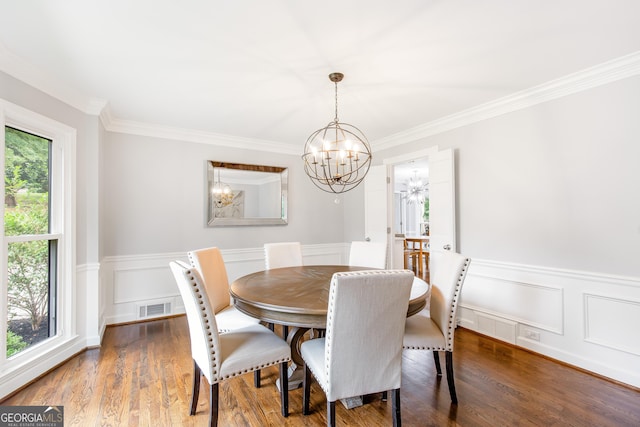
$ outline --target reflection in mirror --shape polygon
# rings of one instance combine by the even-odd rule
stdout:
[[[287,224],[287,191],[288,169],[283,167],[265,166],[213,161],[207,161],[208,195],[208,226],[269,225]]]

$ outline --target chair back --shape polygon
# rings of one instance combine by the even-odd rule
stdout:
[[[353,241],[350,248],[349,263],[350,266],[358,266],[383,269],[386,268],[386,259],[387,247],[386,243],[378,242],[357,241]]]
[[[446,351],[452,351],[453,347],[453,339],[456,323],[456,313],[461,290],[470,263],[470,259],[460,254],[446,250],[439,258],[439,264],[431,281],[430,317],[437,325],[445,337],[446,345]]]
[[[220,251],[217,247],[211,247],[188,252],[188,257],[192,267],[198,271],[206,287],[214,313],[218,313],[222,310],[230,305],[231,299],[229,291],[229,285],[227,273],[223,258]]]
[[[221,365],[218,359],[220,344],[216,321],[204,284],[198,271],[194,268],[187,269],[175,262],[171,262],[170,267],[177,283],[184,305],[188,322],[191,344],[192,358],[200,368],[210,384],[217,383],[216,367]]]
[[[402,344],[409,299],[414,276],[409,270],[369,270],[364,271],[337,273],[333,276],[330,288],[326,330],[325,363],[328,383],[326,392],[328,401],[400,388],[401,378]]]
[[[267,270],[269,269],[299,266],[303,265],[301,245],[299,242],[283,242],[281,243],[268,243],[264,244],[265,256],[265,266]]]

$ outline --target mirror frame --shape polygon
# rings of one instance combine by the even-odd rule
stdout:
[[[207,222],[208,227],[231,226],[249,226],[272,225],[284,225],[288,224],[287,187],[288,189],[288,168],[284,167],[245,164],[215,161],[209,160],[207,163]],[[246,171],[261,172],[271,174],[278,174],[280,182],[280,198],[281,216],[279,217],[215,218],[215,206],[212,191],[215,180],[215,172],[217,168]]]

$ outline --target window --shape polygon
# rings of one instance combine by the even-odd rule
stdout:
[[[73,295],[75,262],[73,258],[75,241],[74,232],[75,205],[74,201],[75,131],[67,126],[7,102],[0,100],[0,122],[2,129],[0,140],[0,166],[4,174],[0,189],[4,201],[0,213],[3,220],[0,226],[0,323],[0,382],[25,381],[24,374],[33,378],[41,373],[34,370],[46,370],[48,361],[56,361],[56,357],[75,336]]]
[[[5,158],[4,221],[4,232],[6,247],[7,279],[6,283],[7,303],[6,317],[7,327],[6,357],[9,358],[25,349],[46,339],[56,335],[56,301],[57,277],[55,273],[57,247],[59,235],[52,234],[49,203],[50,197],[50,176],[51,140],[10,127],[5,125],[5,141],[4,154]]]

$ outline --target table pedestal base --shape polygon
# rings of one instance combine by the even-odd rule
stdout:
[[[304,374],[303,368],[299,367],[294,363],[292,362],[288,368],[288,390],[294,390],[302,387]],[[276,379],[276,386],[280,392],[280,379]]]
[[[351,409],[356,407],[363,406],[363,400],[362,396],[356,396],[354,397],[353,397],[341,399],[341,403],[345,406],[346,409]]]

